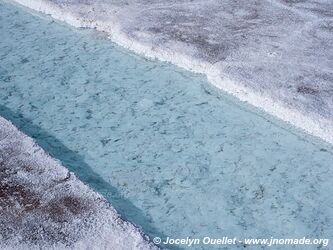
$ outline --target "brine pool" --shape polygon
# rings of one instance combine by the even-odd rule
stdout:
[[[142,228],[150,237],[197,238],[208,237],[287,237],[332,238],[333,234],[333,151],[332,146],[308,136],[218,91],[207,82],[203,76],[196,75],[165,63],[146,60],[116,46],[102,34],[90,30],[76,29],[53,21],[47,17],[34,15],[19,7],[0,1],[0,115],[10,120],[20,129],[34,138],[41,146],[73,172],[83,181],[105,196],[123,217]],[[191,248],[213,248],[202,245]],[[169,245],[168,248],[184,248]],[[243,248],[242,244],[232,247]]]

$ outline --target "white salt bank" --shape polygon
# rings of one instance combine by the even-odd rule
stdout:
[[[118,0],[103,1],[99,0],[14,0],[30,8],[50,14],[55,18],[65,21],[76,26],[95,28],[108,33],[113,41],[146,56],[168,61],[197,72],[205,73],[211,82],[222,89],[300,128],[333,144],[333,18],[333,2],[322,0],[300,1],[278,0],[265,0],[261,1],[249,0],[234,1],[202,0],[163,1],[139,0],[134,1]]]
[[[108,204],[104,198],[86,186],[56,160],[52,158],[29,137],[25,135],[4,118],[0,117],[0,223],[1,227],[0,244],[0,249],[138,249],[157,249],[138,229],[131,224],[122,220],[112,206]]]

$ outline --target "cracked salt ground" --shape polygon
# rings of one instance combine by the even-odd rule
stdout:
[[[11,121],[23,131],[37,140],[38,144],[72,171],[83,181],[105,196],[124,218],[142,227],[149,236],[200,237],[209,233],[212,238],[224,235],[243,237],[319,237],[332,238],[333,203],[331,193],[333,150],[331,146],[307,136],[217,91],[202,77],[166,64],[144,60],[117,47],[102,35],[92,31],[75,29],[56,23],[48,18],[33,16],[16,7],[1,2],[0,80],[0,114]]]

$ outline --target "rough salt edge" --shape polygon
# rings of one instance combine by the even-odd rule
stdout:
[[[168,62],[196,73],[206,74],[209,82],[217,87],[241,100],[261,109],[270,114],[303,130],[311,135],[318,137],[332,144],[333,144],[333,121],[314,114],[305,114],[300,111],[290,107],[280,100],[275,100],[268,96],[264,96],[263,93],[258,93],[254,90],[234,81],[223,75],[222,69],[218,67],[218,64],[210,64],[191,57],[184,54],[177,53],[167,48],[156,48],[155,46],[141,43],[132,39],[125,33],[121,31],[121,25],[119,22],[110,20],[106,23],[96,20],[84,20],[84,17],[77,16],[73,13],[70,13],[56,5],[44,0],[11,0],[24,6],[50,15],[54,18],[76,27],[83,27],[92,28],[107,33],[110,39],[117,44],[145,57],[155,59],[162,61]]]
[[[143,232],[130,223],[121,219],[116,210],[99,194],[95,192],[72,175],[73,179],[71,183],[73,194],[77,193],[79,197],[86,197],[95,201],[94,206],[94,214],[87,218],[92,224],[88,228],[84,228],[83,234],[78,236],[75,242],[69,247],[60,244],[47,247],[53,249],[140,249],[159,249],[149,241],[148,237],[143,234]],[[11,122],[0,116],[0,129],[7,137],[0,141],[0,144],[6,145],[10,140],[18,140],[22,143],[21,148],[25,153],[26,158],[32,157],[37,164],[43,165],[47,173],[47,177],[50,181],[59,175],[65,175],[68,171],[65,167],[61,165],[59,161],[50,156],[36,144],[34,140],[17,129]],[[40,249],[40,246],[20,242],[17,234],[11,241],[11,245],[7,245],[3,242],[0,242],[0,249]],[[41,176],[34,176],[34,181]]]

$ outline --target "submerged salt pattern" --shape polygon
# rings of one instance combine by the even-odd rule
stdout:
[[[31,8],[42,11],[76,26],[89,27],[107,32],[114,41],[137,52],[171,62],[183,67],[206,74],[212,83],[226,91],[288,122],[328,141],[333,143],[333,31],[333,2],[325,0],[298,1],[276,0],[243,0],[239,1],[229,0],[220,1],[214,0],[203,1],[199,0],[168,1],[154,0],[117,1],[89,0],[14,0]]]
[[[83,180],[108,198],[112,204],[125,218],[141,226],[149,236],[196,237],[210,236],[251,237],[306,237],[332,238],[333,203],[332,196],[332,147],[320,142],[311,142],[307,137],[220,93],[213,88],[202,78],[166,64],[147,61],[122,51],[101,35],[90,31],[72,29],[58,24],[48,19],[43,20],[1,2],[0,79],[0,114],[11,120],[21,129],[36,139],[38,143],[59,159]],[[87,165],[106,182],[101,182],[86,171]]]
[[[140,231],[128,222],[122,220],[114,209],[98,194],[94,192],[81,182],[70,172],[47,154],[31,139],[18,130],[8,121],[0,117],[0,248],[5,250],[52,249],[60,250],[75,249],[158,249],[153,244],[148,242],[147,237]]]

